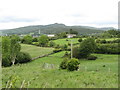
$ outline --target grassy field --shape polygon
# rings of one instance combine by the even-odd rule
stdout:
[[[112,41],[117,39],[119,38],[107,38],[104,40],[108,41]],[[102,38],[101,40],[103,40]]]
[[[67,38],[65,39],[61,39],[53,40],[54,43],[55,41],[55,43],[60,45],[60,46],[65,44],[68,45],[68,43],[71,43],[71,39],[73,44],[79,43],[78,40],[80,38]]]
[[[59,65],[63,59],[62,56],[64,55],[65,51],[61,51],[63,52],[56,53],[51,55],[50,56],[41,58],[25,64],[17,65],[10,67],[3,68],[3,72],[2,76],[3,80],[2,85],[3,83],[3,87],[6,87],[7,82],[10,80],[11,80],[10,82],[15,82],[15,84],[13,83],[13,86],[20,87],[23,82],[25,82],[24,83],[23,87],[30,88],[117,88],[118,86],[118,55],[99,54],[93,54],[98,57],[98,59],[94,61],[82,60],[80,60],[80,67],[79,71],[70,72],[66,70],[61,70],[59,69]],[[9,85],[11,83],[8,83],[8,87]],[[105,67],[102,66],[104,65]]]
[[[28,52],[31,56],[32,58],[43,55],[51,53],[54,49],[55,48],[50,48],[42,47],[38,47],[33,45],[21,44],[21,51],[26,52]]]

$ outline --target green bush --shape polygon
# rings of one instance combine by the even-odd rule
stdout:
[[[54,49],[53,52],[56,53],[62,51],[61,49]]]
[[[86,58],[89,60],[96,60],[98,58],[95,56],[91,55]]]
[[[60,67],[62,69],[67,69],[68,59],[69,58],[63,58],[65,59],[61,62]]]
[[[51,41],[50,40],[49,45],[50,47],[54,47],[55,46],[55,42]]]
[[[95,53],[106,54],[120,54],[120,51],[119,44],[113,44],[115,43],[111,44],[99,44],[96,49],[95,52]]]
[[[78,70],[79,68],[79,64],[80,64],[78,60],[78,59],[73,58],[73,60],[72,58],[69,62],[68,60],[67,69],[70,71]]]
[[[28,55],[30,54],[25,52],[21,52],[17,55],[16,60],[15,64],[16,63],[23,63],[30,62],[32,59],[30,55]]]
[[[104,39],[105,40],[100,40],[100,43],[103,44],[107,43],[108,42]]]
[[[68,52],[67,52],[66,51],[63,57],[68,57],[69,59],[70,55]]]
[[[65,45],[61,46],[62,50],[67,50],[68,46],[69,45],[63,44]]]
[[[36,37],[32,39],[32,42],[38,42],[38,37],[37,39]]]
[[[6,67],[11,65],[10,56],[8,55],[2,55],[2,66]]]
[[[78,42],[82,42],[82,38],[80,38],[79,37]]]

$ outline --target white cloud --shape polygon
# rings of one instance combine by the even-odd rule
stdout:
[[[118,10],[118,0],[1,0],[0,5],[0,29],[14,28],[29,25],[33,25],[37,24],[41,25],[55,23],[63,23],[67,25],[84,25],[100,27],[103,26],[107,27],[108,26],[117,28]],[[29,21],[31,22],[26,22],[26,20]],[[9,17],[10,18],[5,18],[5,17]],[[7,22],[2,22],[2,21],[6,21]]]

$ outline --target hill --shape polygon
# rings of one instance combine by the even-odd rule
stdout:
[[[86,35],[85,34],[99,33],[103,32],[103,30],[99,28],[90,27],[86,26],[67,26],[63,24],[54,23],[56,24],[43,25],[39,25],[29,26],[23,27],[12,29],[10,29],[2,30],[2,34],[4,35],[7,34],[11,35],[9,34],[24,34],[33,33],[38,34],[39,29],[42,35],[43,34],[47,34],[56,33],[65,32],[69,32],[70,29],[72,29],[76,31],[80,34]]]

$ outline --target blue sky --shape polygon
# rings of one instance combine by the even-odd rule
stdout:
[[[56,23],[62,23],[69,26],[76,25],[90,26],[97,27],[113,27],[117,28],[118,27],[117,22],[118,24],[118,1],[120,0],[1,0],[0,5],[0,29],[8,29],[26,26],[33,25],[44,25]]]

